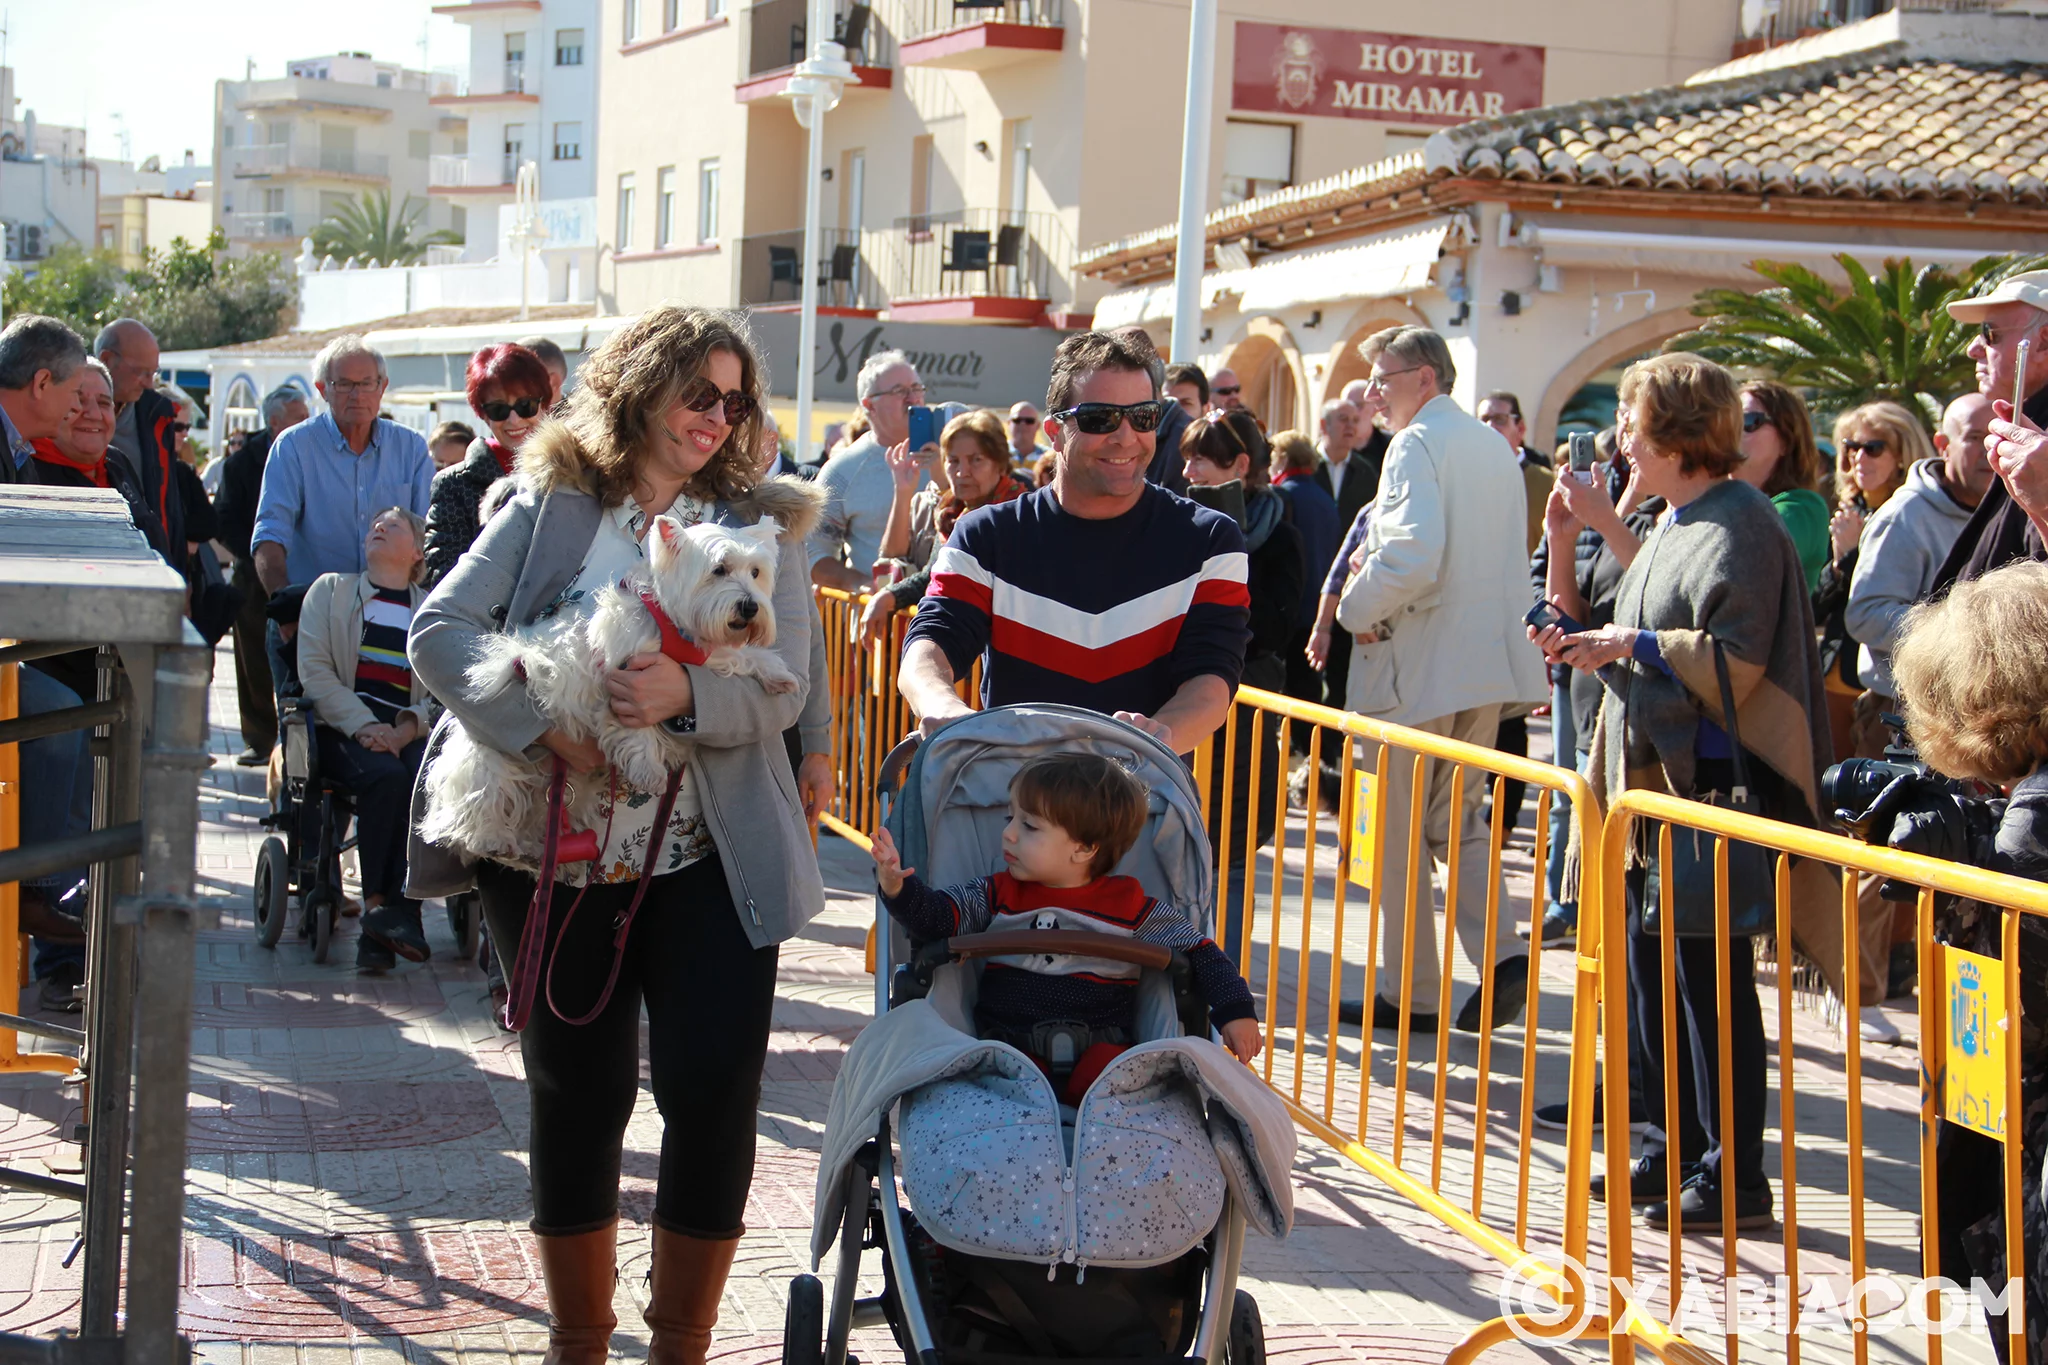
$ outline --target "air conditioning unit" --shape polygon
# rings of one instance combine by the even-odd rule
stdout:
[[[8,223],[4,225],[4,249],[0,249],[0,259],[15,260],[21,259],[20,252],[20,231],[16,224]]]
[[[24,224],[20,228],[20,259],[31,260],[41,259],[44,254],[44,229],[39,225]]]

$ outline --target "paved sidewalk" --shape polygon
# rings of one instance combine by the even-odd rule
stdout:
[[[345,1365],[346,1360],[476,1362],[538,1357],[545,1344],[544,1300],[527,1232],[526,1097],[517,1041],[494,1024],[480,969],[457,960],[445,916],[428,906],[434,960],[371,978],[353,971],[355,920],[343,920],[329,966],[316,966],[292,927],[274,952],[257,947],[246,916],[203,936],[197,968],[184,1324],[207,1360],[225,1365]],[[1494,1316],[1501,1267],[1319,1143],[1303,1138],[1296,1232],[1281,1244],[1253,1238],[1245,1260],[1246,1285],[1261,1303],[1271,1355],[1295,1365],[1326,1361],[1436,1361],[1478,1321]],[[784,949],[747,1234],[727,1296],[713,1355],[729,1362],[778,1360],[785,1286],[806,1260],[817,1146],[838,1057],[871,1015],[872,982],[861,969],[862,936],[872,916],[866,855],[831,837],[820,846],[830,900],[826,914]],[[77,1322],[77,1272],[61,1267],[76,1231],[74,1206],[12,1192],[0,1193],[0,1330],[49,1333]],[[215,765],[205,779],[200,871],[211,890],[245,897],[266,808],[261,771],[237,768],[231,656],[222,653],[213,690]],[[646,1094],[627,1137],[617,1354],[644,1358],[643,1283],[660,1122]],[[71,1151],[56,1140],[78,1109],[55,1077],[0,1076],[0,1161],[27,1165]],[[1886,1177],[1872,1190],[1874,1258],[1910,1260],[1910,1188],[1915,1158],[1897,1124],[1867,1130]],[[1801,1233],[1824,1249],[1830,1165],[1841,1149],[1818,1112],[1801,1166]],[[1869,1059],[1872,1098],[1903,1123],[1914,1110],[1909,1052]],[[1539,1134],[1535,1226],[1560,1215],[1562,1146]],[[1428,1082],[1411,1080],[1408,1169],[1427,1171]],[[1547,1005],[1537,1022],[1544,1064],[1561,1076],[1569,1022]],[[1498,1221],[1515,1199],[1512,1151],[1488,1164],[1488,1216]],[[1832,1038],[1815,1018],[1801,1017],[1801,1050],[1824,1064]],[[1571,953],[1545,963],[1546,1000],[1567,1000]],[[854,1349],[868,1363],[899,1357],[885,1333],[858,1333]],[[1487,1359],[1565,1359],[1512,1344]],[[1488,1109],[1507,1115],[1519,1096],[1505,1088],[1489,1092]],[[1527,894],[1528,848],[1516,849],[1513,886]],[[1470,1080],[1469,1046],[1452,1054],[1452,1075]],[[1800,1107],[1829,1105],[1824,1088],[1806,1088]],[[1519,1056],[1521,1029],[1501,1034]],[[1264,995],[1263,962],[1250,975]]]

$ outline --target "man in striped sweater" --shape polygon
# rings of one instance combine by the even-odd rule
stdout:
[[[934,562],[931,584],[907,636],[898,686],[929,732],[969,710],[953,689],[979,656],[983,661],[983,703],[1059,702],[1112,714],[1160,738],[1178,753],[1189,753],[1222,723],[1236,689],[1249,636],[1246,545],[1234,520],[1145,482],[1164,405],[1154,379],[1156,354],[1139,333],[1079,333],[1058,347],[1050,376],[1045,427],[1058,460],[1052,484],[1031,494],[963,516]]]

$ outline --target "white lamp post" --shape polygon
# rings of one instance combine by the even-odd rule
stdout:
[[[844,85],[859,83],[841,45],[832,40],[834,0],[810,0],[808,26],[811,40],[808,59],[796,67],[786,90],[798,121],[808,132],[807,181],[804,236],[800,266],[802,284],[797,384],[797,460],[807,463],[812,456],[812,411],[818,299],[817,261],[821,224],[821,180],[824,151],[823,116],[838,104]]]
[[[548,233],[538,214],[539,176],[538,164],[527,160],[518,168],[515,185],[515,210],[513,227],[508,236],[508,243],[517,254],[521,275],[521,303],[519,319],[522,323],[530,318],[530,276],[533,251],[548,238]]]
[[[1205,227],[1217,27],[1216,0],[1192,0],[1175,274],[1174,305],[1170,350],[1174,363],[1194,363],[1201,319],[1201,287],[1206,246]]]

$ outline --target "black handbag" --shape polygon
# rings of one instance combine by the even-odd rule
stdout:
[[[1712,938],[1718,936],[1714,889],[1714,835],[1676,827],[1671,829],[1671,856],[1668,870],[1654,863],[1645,888],[1641,919],[1645,934],[1661,933],[1662,902],[1659,873],[1668,871],[1673,887],[1674,935],[1683,938]],[[1774,852],[1760,845],[1730,839],[1728,845],[1728,932],[1732,938],[1754,937],[1776,931]],[[1761,803],[1750,787],[1725,655],[1717,640],[1713,650],[1724,718],[1733,756],[1732,791],[1697,794],[1692,798],[1713,806],[1762,817]]]

